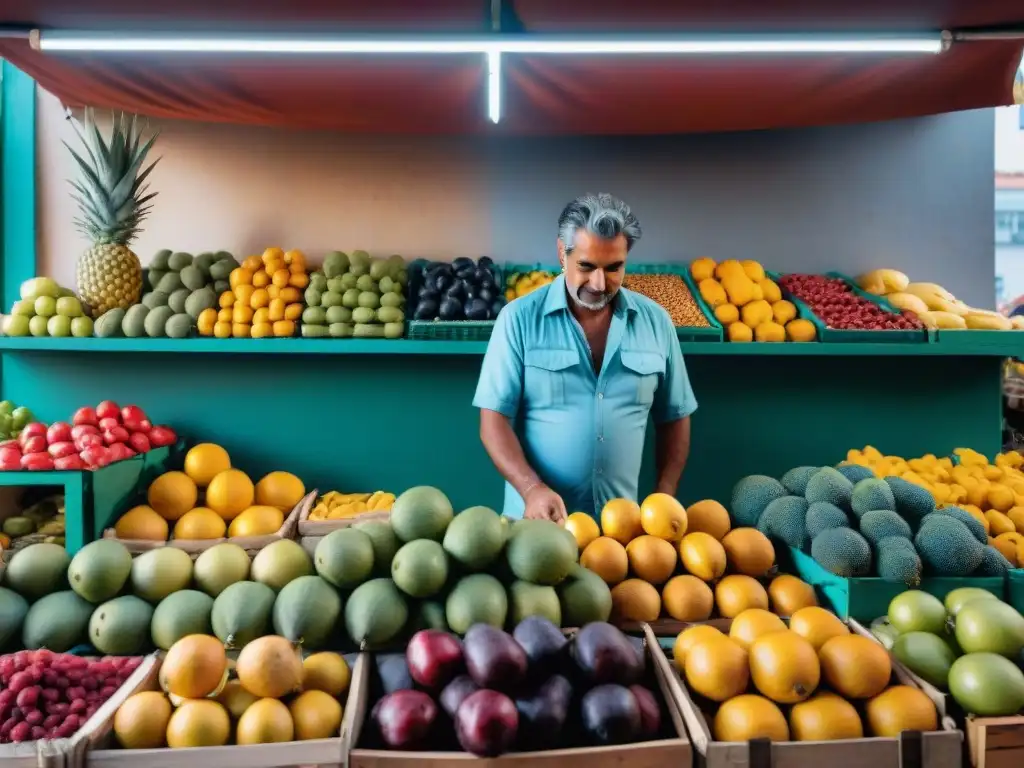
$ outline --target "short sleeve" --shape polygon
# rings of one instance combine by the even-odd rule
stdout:
[[[659,328],[659,336],[664,337],[667,350],[665,376],[657,390],[652,411],[653,418],[657,424],[672,422],[690,416],[698,407],[690,382],[679,344],[674,329],[668,320],[670,334]]]
[[[523,345],[516,328],[514,313],[506,308],[497,316],[484,358],[473,403],[474,407],[498,412],[511,419],[516,417],[522,397],[523,383]]]

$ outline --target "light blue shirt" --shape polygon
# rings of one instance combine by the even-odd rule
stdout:
[[[526,459],[544,482],[561,495],[569,513],[580,510],[596,516],[610,498],[636,498],[647,424],[651,415],[656,423],[668,423],[693,414],[697,404],[689,381],[676,332],[667,312],[652,300],[623,288],[617,294],[600,372],[595,374],[585,333],[568,308],[564,276],[507,305],[499,314],[486,352],[473,406],[498,412],[515,421]],[[523,517],[524,503],[516,490],[506,483],[503,514],[516,518]]]

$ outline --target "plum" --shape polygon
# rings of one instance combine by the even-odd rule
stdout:
[[[460,744],[466,751],[478,756],[495,757],[507,751],[517,738],[519,719],[516,706],[508,696],[493,690],[482,689],[466,697],[457,710],[455,720],[457,738]]]

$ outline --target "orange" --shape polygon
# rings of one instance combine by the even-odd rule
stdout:
[[[203,488],[207,487],[214,476],[223,471],[232,468],[228,452],[221,446],[211,443],[201,443],[194,446],[187,452],[184,463],[184,471],[198,487]]]
[[[564,527],[573,535],[577,542],[578,548],[582,552],[591,543],[601,535],[599,526],[592,516],[583,512],[574,512],[568,516]]]
[[[280,508],[260,505],[255,505],[246,508],[233,519],[228,527],[228,537],[264,536],[276,533],[284,523],[284,513]]]
[[[806,639],[819,652],[824,644],[834,637],[848,635],[850,631],[843,622],[830,612],[823,608],[815,606],[808,606],[798,610],[791,615],[789,625],[790,629]]]
[[[168,746],[172,748],[214,747],[226,745],[231,735],[231,725],[229,717],[223,706],[215,701],[206,699],[184,701],[171,716],[167,728],[166,738]]]
[[[307,287],[309,283],[309,279],[308,275],[302,272],[295,272],[290,275],[288,282],[289,286],[299,289],[303,289]]]
[[[789,729],[786,720],[781,711],[774,703],[760,696],[749,694],[744,694],[727,701],[720,706],[713,722],[713,734],[716,741],[723,742],[746,742],[752,739],[765,738],[775,741],[784,742],[790,739]]]
[[[731,524],[728,512],[723,505],[716,501],[708,499],[696,502],[687,509],[687,532],[701,532],[706,533],[721,541],[730,530]]]
[[[254,310],[267,307],[270,300],[269,294],[265,288],[259,288],[253,292],[250,298],[249,306]]]
[[[681,503],[671,495],[663,493],[653,493],[643,500],[641,507],[641,525],[645,533],[672,542],[676,542],[682,539],[687,529],[687,514]]]
[[[114,716],[113,728],[118,742],[123,749],[156,749],[165,746],[167,726],[172,714],[172,708],[164,693],[157,691],[144,691],[132,695],[120,706]]]
[[[756,688],[767,697],[781,704],[793,704],[809,697],[818,687],[821,675],[819,659],[811,644],[795,633],[787,630],[766,633],[753,642],[749,650],[749,660],[751,676]]]
[[[770,571],[774,563],[775,557],[774,548],[766,536],[753,527],[735,528],[723,537],[722,544],[725,550],[728,564],[733,571],[749,576],[762,577]]]
[[[147,494],[149,506],[167,520],[176,520],[195,506],[198,494],[196,484],[185,473],[177,471],[170,471],[159,476],[150,484]]]
[[[612,616],[618,621],[627,621],[650,622],[657,620],[661,611],[661,601],[657,590],[648,582],[635,578],[631,578],[620,583],[611,589],[612,605]]]
[[[742,611],[752,608],[760,608],[768,611],[769,603],[767,593],[762,585],[750,576],[734,574],[725,577],[715,585],[715,595],[719,613],[726,618],[736,618]]]
[[[306,490],[302,481],[296,476],[290,473],[281,471],[275,471],[267,474],[256,483],[254,491],[255,495],[255,504],[259,505],[274,506],[290,512],[302,499],[306,495]]]
[[[722,702],[737,696],[745,691],[749,683],[748,653],[732,640],[724,636],[718,638],[707,636],[695,641],[686,652],[684,664],[684,672],[687,685],[698,693],[714,701]]]
[[[320,652],[308,656],[303,662],[303,690],[316,690],[325,692],[335,697],[339,697],[347,691],[350,681],[350,670],[345,660],[340,654],[332,652]]]
[[[639,505],[629,499],[612,499],[603,507],[600,518],[601,528],[604,536],[610,537],[624,545],[628,544],[632,539],[642,534],[643,530],[641,523],[641,511]]]
[[[768,592],[774,612],[781,616],[790,616],[798,610],[805,607],[818,605],[813,587],[795,576],[784,574],[773,579],[768,588]]]
[[[832,689],[847,699],[868,699],[876,696],[889,685],[891,674],[890,656],[883,646],[874,641],[858,635],[849,634],[833,637],[818,650],[824,679]]]
[[[299,650],[290,642],[281,636],[263,636],[245,645],[238,657],[236,667],[238,678],[244,688],[257,696],[267,698],[280,698],[301,689],[303,677],[303,667]]]
[[[850,703],[831,692],[821,691],[805,701],[796,704],[791,708],[789,720],[793,741],[822,741],[863,738],[863,726],[857,710]]]
[[[866,706],[866,719],[871,736],[897,738],[904,730],[927,731],[938,730],[938,719],[935,706],[923,692],[910,686],[898,685],[886,690],[871,699]]]
[[[272,284],[280,288],[286,287],[288,284],[290,274],[288,268],[281,268],[274,271],[271,276]]]
[[[702,532],[694,532],[686,535],[681,541],[679,546],[681,559],[684,567],[688,572],[705,581],[713,581],[719,578],[726,572],[726,553],[721,543],[710,534]]]
[[[688,622],[708,620],[713,610],[714,604],[714,596],[710,587],[695,576],[686,574],[672,577],[665,585],[662,591],[662,602],[665,612],[675,620]]]
[[[1014,535],[1020,536],[1017,534],[1004,534],[990,540],[990,544],[1000,552],[1010,563],[1012,568],[1017,568],[1019,564],[1018,557],[1018,542],[1003,537]]]
[[[245,267],[239,267],[231,271],[229,278],[229,286],[234,289],[241,285],[252,285],[253,272]]]
[[[725,636],[715,627],[705,624],[690,627],[679,633],[673,647],[673,661],[680,672],[684,671],[686,654],[693,645],[704,640],[714,640]]]
[[[176,522],[174,529],[174,539],[203,540],[217,539],[225,536],[227,528],[225,520],[211,509],[204,507],[197,507],[186,513]]]
[[[161,516],[149,506],[139,505],[126,512],[117,522],[114,527],[118,539],[135,540],[167,541],[169,530],[167,520]]]
[[[289,707],[295,725],[295,739],[302,740],[332,738],[338,734],[342,717],[342,707],[335,698],[321,691],[309,690],[301,694],[292,701]]]
[[[247,745],[292,742],[295,737],[295,729],[291,714],[287,706],[282,702],[272,698],[262,698],[248,707],[239,719],[236,731],[236,744]]]
[[[743,611],[733,619],[729,631],[729,637],[739,644],[746,650],[760,637],[771,632],[786,631],[786,624],[776,615],[759,608],[752,608]]]
[[[677,557],[675,548],[667,540],[651,535],[642,535],[630,542],[626,547],[626,551],[630,565],[634,574],[641,579],[655,585],[662,584],[670,578],[676,566]]]
[[[628,573],[629,562],[626,550],[618,541],[606,536],[600,536],[587,546],[580,556],[580,564],[598,575],[609,585],[614,585],[625,579]]]
[[[169,693],[188,699],[199,699],[214,693],[222,683],[227,669],[227,659],[223,644],[215,636],[195,634],[186,636],[174,643],[168,651],[161,666],[160,675]]]
[[[252,482],[246,474],[240,470],[234,469],[228,469],[220,472],[212,478],[206,491],[206,505],[222,516],[226,520],[230,521],[253,504],[255,492]]]
[[[253,273],[252,285],[256,288],[264,288],[270,285],[270,277],[264,269]]]

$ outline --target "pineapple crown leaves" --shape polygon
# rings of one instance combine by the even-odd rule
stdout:
[[[147,204],[157,195],[148,191],[147,179],[159,160],[155,160],[142,170],[143,163],[159,134],[155,134],[142,143],[143,130],[135,115],[114,114],[109,141],[105,140],[95,122],[93,109],[86,107],[83,127],[73,124],[88,160],[68,144],[64,143],[81,170],[81,178],[70,182],[76,193],[74,197],[79,207],[81,217],[74,221],[78,229],[97,244],[113,243],[126,245],[136,237],[152,206]]]

